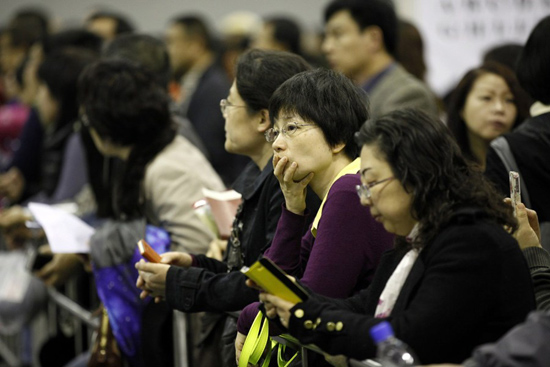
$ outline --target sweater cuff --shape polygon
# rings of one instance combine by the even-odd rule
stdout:
[[[545,249],[538,247],[529,247],[525,249],[524,248],[523,253],[530,269],[537,268],[550,268],[550,255]]]

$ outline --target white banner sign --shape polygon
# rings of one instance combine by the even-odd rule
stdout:
[[[415,8],[414,21],[421,31],[426,48],[425,55],[428,66],[428,82],[436,93],[440,95],[445,93],[457,83],[467,70],[480,65],[484,52],[495,46],[509,43],[524,44],[530,32],[540,19],[550,14],[550,0],[417,0]]]

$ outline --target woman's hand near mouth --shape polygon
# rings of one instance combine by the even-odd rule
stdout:
[[[285,199],[285,204],[288,211],[300,215],[304,213],[306,206],[306,202],[307,186],[314,176],[314,172],[310,172],[305,178],[295,182],[294,178],[298,165],[295,161],[291,163],[287,157],[282,157],[274,156],[273,161],[274,173],[278,180]]]

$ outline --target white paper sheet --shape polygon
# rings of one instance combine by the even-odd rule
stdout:
[[[74,215],[70,214],[63,210],[48,205],[36,203],[30,203],[28,207],[37,222],[41,225],[44,230],[52,252],[57,253],[89,253],[89,246],[88,241],[94,232],[93,228]]]

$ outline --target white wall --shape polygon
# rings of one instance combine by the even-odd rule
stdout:
[[[541,18],[550,15],[550,1],[546,0],[416,0],[414,6],[409,9],[410,16],[419,27],[425,41],[425,54],[428,67],[428,81],[437,94],[442,94],[455,85],[467,70],[479,65],[482,60],[483,53],[494,46],[506,43],[513,43],[524,44],[531,31]]]

